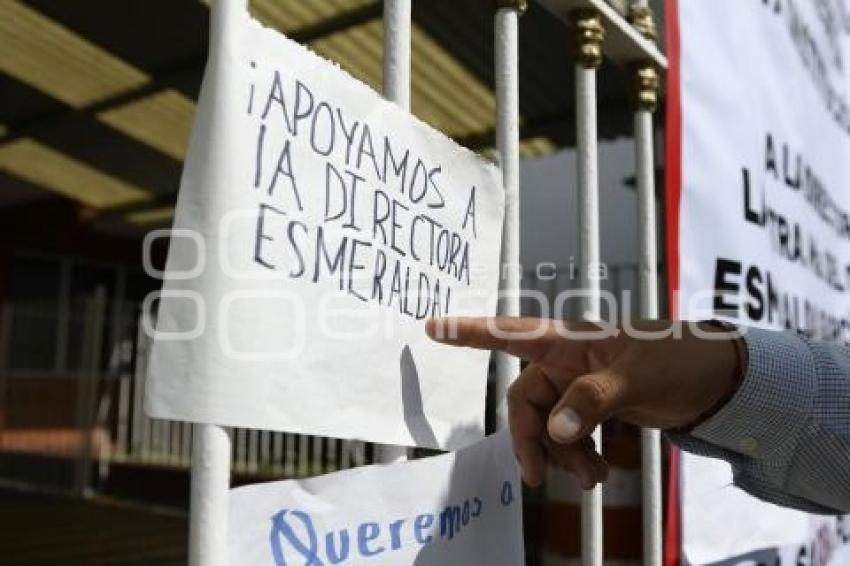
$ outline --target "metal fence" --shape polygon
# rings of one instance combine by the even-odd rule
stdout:
[[[301,476],[404,457],[405,450],[307,436],[152,420],[144,416],[142,409],[147,338],[140,332],[133,338],[110,342],[110,365],[102,365],[107,307],[102,291],[92,298],[80,331],[81,371],[66,378],[75,380],[75,460],[72,486],[83,493],[93,485],[91,470],[96,467],[98,478],[108,477],[110,465],[132,462],[150,465],[181,467],[195,466],[193,492],[217,493],[210,505],[221,505],[231,471],[250,475]],[[629,66],[635,78],[635,130],[639,207],[634,211],[640,226],[640,254],[635,265],[614,269],[606,285],[616,292],[628,288],[641,290],[635,304],[641,317],[658,317],[658,295],[652,114],[657,100],[658,70],[667,64],[655,45],[655,31],[646,0],[635,0],[627,17],[602,0],[540,0],[543,5],[568,22],[575,37],[575,54],[564,53],[575,60],[579,209],[578,235],[580,254],[577,280],[561,274],[543,279],[536,274],[524,274],[526,288],[538,290],[550,298],[562,290],[577,287],[588,292],[574,313],[596,320],[603,315],[600,299],[603,283],[589,275],[589,266],[599,265],[600,233],[598,202],[598,182],[596,73],[606,57]],[[519,22],[526,0],[499,0],[494,22],[497,107],[497,141],[506,194],[506,217],[503,236],[502,265],[519,265]],[[411,0],[384,0],[385,49],[384,95],[405,108],[409,108]],[[661,564],[661,527],[660,442],[656,431],[643,432],[644,564],[656,566]],[[582,504],[582,563],[588,565],[603,564],[601,487],[585,495]],[[520,303],[520,276],[504,269],[500,289],[513,299],[502,301],[498,309],[502,315],[536,314],[533,302]],[[500,406],[496,413],[504,424],[503,393],[518,371],[518,361],[504,356],[496,356],[493,402]],[[8,399],[13,387],[24,378],[5,370],[0,385],[3,448],[8,451],[12,436]],[[2,316],[3,329],[0,359],[8,368],[14,316],[30,317],[33,325],[46,324],[39,313],[15,313],[15,305],[7,305]],[[217,526],[206,533],[192,532],[189,559],[194,563],[209,563],[204,536],[215,536]],[[220,24],[231,16],[232,2],[214,2],[212,18]],[[215,517],[215,509],[199,507],[192,511]]]
[[[191,462],[192,424],[148,418],[143,411],[146,364],[151,340],[139,322],[139,305],[129,305],[116,317],[107,316],[117,305],[107,305],[103,291],[97,291],[87,302],[85,310],[71,320],[54,310],[5,303],[0,311],[0,415],[0,435],[4,440],[2,447],[8,451],[28,449],[47,455],[72,458],[79,477],[70,478],[65,487],[86,491],[107,482],[111,465],[124,464],[188,468]],[[276,477],[304,477],[372,463],[379,455],[375,447],[368,443],[252,429],[227,429],[232,441],[231,467],[235,474]],[[77,339],[81,361],[72,372],[38,372],[10,367],[8,354],[12,344],[22,343],[37,328],[49,328],[51,333],[62,323],[81,330]],[[71,397],[65,396],[66,406],[72,409],[73,419],[62,422],[50,420],[28,424],[16,422],[6,406],[7,395],[27,383],[37,386],[43,398],[50,395],[47,389],[70,385]],[[522,302],[521,313],[528,316],[552,315],[542,306],[554,304],[559,293],[578,289],[575,266],[547,265],[546,270],[526,270],[522,275],[522,288],[527,296]],[[636,302],[637,265],[608,266],[608,275],[602,287],[623,301]],[[14,441],[18,430],[27,430],[28,448]],[[19,407],[17,413],[45,412],[43,406],[34,404],[29,407]],[[573,303],[572,308],[556,315],[565,318],[576,318],[579,306]],[[61,443],[70,434],[82,442]],[[90,478],[84,470],[89,465],[97,472]],[[110,333],[113,324],[123,328],[123,332]]]
[[[14,479],[37,483],[46,476],[38,472],[38,466],[59,468],[55,460],[68,460],[66,473],[47,477],[49,487],[85,494],[108,481],[111,466],[118,464],[188,468],[191,461],[193,424],[148,418],[143,411],[146,364],[151,339],[138,322],[138,307],[124,314],[132,319],[120,321],[121,327],[134,330],[105,341],[109,324],[103,291],[97,291],[74,325],[83,329],[78,338],[83,364],[73,372],[39,371],[9,367],[11,344],[22,342],[36,328],[54,329],[63,324],[72,324],[56,311],[5,304],[0,311],[0,448],[9,460],[10,454],[44,458],[29,458],[24,471]],[[227,431],[233,439],[232,468],[235,473],[259,477],[304,477],[362,465],[372,461],[373,447],[361,442],[238,428]],[[10,479],[8,471],[0,467],[0,478]]]
[[[640,227],[639,279],[641,290],[640,315],[651,318],[658,315],[656,260],[655,203],[652,113],[655,109],[658,92],[658,69],[666,66],[666,60],[656,46],[653,19],[646,0],[636,0],[629,6],[628,18],[605,0],[540,0],[543,5],[568,22],[575,37],[576,124],[579,225],[580,287],[586,291],[580,312],[588,320],[598,320],[601,315],[600,279],[588,275],[600,261],[599,194],[596,78],[597,70],[606,57],[632,67],[635,78],[635,132],[639,205],[635,211]],[[497,0],[494,18],[496,99],[498,161],[503,175],[505,202],[501,266],[520,266],[519,247],[519,95],[519,18],[527,6],[527,0]],[[207,424],[195,426],[189,556],[191,565],[222,564],[227,526],[227,491],[229,487],[231,438],[223,428]],[[384,0],[384,95],[407,110],[409,106],[411,51],[411,0]],[[657,431],[643,431],[644,563],[653,566],[661,565],[661,476],[660,439]],[[603,559],[602,486],[583,494],[581,514],[581,554],[584,565],[601,566]],[[519,361],[503,354],[496,354],[494,386],[498,420],[503,427],[507,416],[503,398],[510,382],[518,373]],[[501,269],[499,315],[514,316],[520,313],[519,277],[514,269]],[[246,0],[219,0],[212,3],[212,24],[213,40],[245,10]],[[404,458],[406,451],[398,447],[380,447],[380,461],[392,461]],[[598,430],[593,436],[601,446]]]
[[[330,472],[370,463],[373,449],[363,442],[251,429],[229,428],[227,433],[232,439],[231,467],[234,473],[257,476],[302,477]],[[122,373],[119,386],[117,418],[111,432],[115,450],[108,458],[117,461],[130,461],[153,464],[189,467],[191,460],[192,424],[148,418],[142,409],[147,356],[151,339],[139,325],[132,371]]]

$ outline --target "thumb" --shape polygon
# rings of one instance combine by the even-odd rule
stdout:
[[[549,436],[556,442],[560,444],[572,443],[590,434],[596,426],[602,423],[617,411],[623,394],[624,385],[621,377],[606,369],[579,377],[571,383],[550,413],[547,425]]]

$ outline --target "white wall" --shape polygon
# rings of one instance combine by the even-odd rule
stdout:
[[[534,269],[539,262],[549,262],[568,267],[571,261],[577,265],[577,225],[575,151],[569,148],[547,157],[523,160],[521,164],[521,256],[524,269]],[[635,264],[638,250],[637,229],[636,191],[623,182],[634,175],[634,147],[631,139],[621,139],[616,141],[600,143],[600,228],[602,261],[612,266]],[[603,284],[603,288],[621,287],[635,290],[634,273],[626,269],[618,286],[612,281]],[[559,289],[568,285],[568,273],[561,272],[558,282]]]

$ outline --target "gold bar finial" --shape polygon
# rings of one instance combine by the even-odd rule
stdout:
[[[635,75],[634,82],[636,104],[639,109],[654,112],[658,106],[660,87],[660,75],[658,70],[652,63],[642,62],[635,66],[634,71]],[[630,8],[629,20],[636,31],[651,42],[656,43],[658,38],[658,34],[653,11],[649,6],[633,3]]]
[[[574,12],[572,17],[576,33],[576,40],[577,58],[580,64],[587,68],[596,68],[602,63],[603,57],[602,45],[605,37],[605,30],[600,17],[596,11],[592,10],[581,9]]]
[[[633,27],[643,36],[653,42],[657,41],[658,35],[654,15],[652,9],[648,6],[636,4],[632,4],[629,11],[629,20]]]
[[[656,110],[658,105],[660,86],[660,77],[658,72],[654,65],[646,63],[636,66],[635,73],[635,81],[636,103],[638,108],[652,112]]]

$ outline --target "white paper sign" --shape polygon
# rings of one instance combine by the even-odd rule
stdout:
[[[521,484],[508,433],[502,432],[461,451],[414,461],[363,467],[310,479],[275,482],[237,488],[231,491],[230,532],[230,563],[234,565],[255,564],[301,566],[374,564],[432,566],[456,565],[473,566],[516,566],[524,563]]]
[[[151,416],[448,449],[462,447],[482,436],[488,353],[450,349],[427,340],[423,326],[427,316],[494,314],[504,205],[499,170],[388,102],[332,64],[240,12],[214,37],[181,186],[149,372],[147,407]]]
[[[719,461],[688,457],[683,461],[684,515],[683,541],[686,563],[696,565],[728,566],[843,566],[850,563],[850,516],[829,517],[809,515],[760,501],[731,485],[732,479],[728,466]]]
[[[850,175],[850,5],[847,1],[813,2],[806,0],[751,1],[729,0],[678,0],[667,4],[677,8],[681,53],[671,41],[672,69],[681,68],[680,83],[671,85],[671,93],[681,92],[681,128],[671,120],[669,147],[674,148],[667,169],[681,172],[681,184],[671,183],[669,218],[672,222],[672,282],[680,292],[675,305],[682,319],[729,317],[753,326],[801,331],[820,339],[847,341],[850,337],[850,197],[847,186]],[[682,484],[683,553],[689,564],[711,564],[756,552],[757,560],[732,559],[734,564],[828,564],[791,558],[802,546],[811,559],[813,519],[806,514],[766,504],[733,487],[728,464],[683,453]],[[826,531],[841,532],[835,522]],[[773,554],[788,562],[774,562]]]
[[[760,501],[732,485],[732,476],[728,465],[718,460],[712,460],[687,455],[683,460],[683,533],[684,553],[688,564],[720,566],[843,566],[850,563],[850,516],[827,517],[810,515]]]

